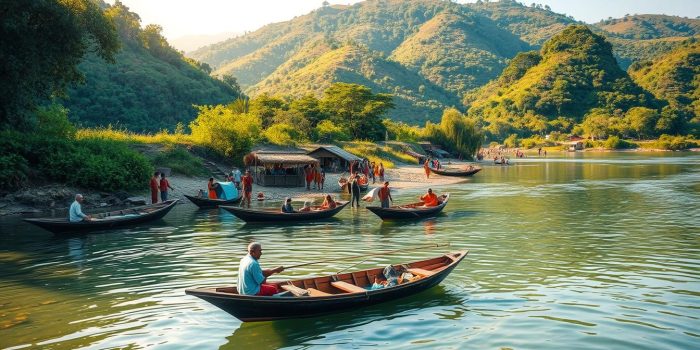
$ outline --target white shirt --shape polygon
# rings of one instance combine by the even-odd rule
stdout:
[[[88,216],[84,214],[81,209],[81,205],[76,199],[71,205],[69,211],[69,218],[70,222],[77,222],[81,221]]]

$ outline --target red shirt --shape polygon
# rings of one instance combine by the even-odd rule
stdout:
[[[169,181],[166,179],[164,178],[160,180],[160,191],[165,192],[167,191],[169,186]]]
[[[245,175],[242,179],[243,186],[244,190],[248,191],[252,191],[253,180],[252,176],[248,175]]]
[[[383,187],[379,189],[378,196],[381,200],[385,200],[389,198],[390,193],[390,189],[387,187]]]

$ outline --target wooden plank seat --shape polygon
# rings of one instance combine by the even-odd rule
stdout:
[[[419,268],[410,268],[406,270],[412,274],[417,275],[423,277],[427,277],[431,276],[437,272],[433,271],[432,271]]]
[[[305,289],[289,284],[287,285],[281,285],[280,288],[284,290],[289,291],[294,295],[298,297],[307,296],[315,297],[320,296],[328,296],[333,294],[327,293],[314,288],[309,288]]]
[[[356,286],[346,282],[340,281],[335,281],[330,284],[334,287],[349,293],[362,293],[367,292],[367,290],[361,287]]]

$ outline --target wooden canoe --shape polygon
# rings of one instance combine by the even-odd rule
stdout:
[[[187,195],[183,195],[189,200],[200,208],[216,208],[221,205],[231,205],[239,203],[243,196],[239,193],[238,197],[230,200],[216,199],[211,199],[207,197],[200,197]]]
[[[383,208],[376,206],[365,207],[383,220],[419,219],[421,218],[432,217],[440,213],[447,204],[449,200],[449,192],[437,198],[442,201],[438,206],[430,207],[425,207],[423,202],[414,203],[406,205],[394,206],[387,208]]]
[[[457,177],[466,177],[471,176],[477,173],[483,169],[479,167],[473,167],[470,169],[447,169],[439,170],[431,168],[430,167],[430,171],[437,175]]]
[[[231,213],[240,219],[247,222],[266,223],[317,220],[330,218],[342,210],[349,202],[338,201],[336,208],[323,210],[313,210],[306,212],[282,213],[279,208],[273,208],[253,209],[234,206],[219,206],[224,209]]]
[[[66,218],[35,218],[23,219],[28,222],[54,233],[74,233],[107,229],[138,224],[159,219],[163,217],[176,205],[179,200],[175,199],[159,203],[96,214],[91,214],[93,220],[89,221],[71,222]]]
[[[429,259],[393,266],[403,266],[417,278],[392,287],[374,290],[367,289],[374,281],[374,276],[383,276],[383,267],[335,275],[270,283],[276,284],[280,290],[285,290],[295,293],[281,296],[261,296],[239,295],[235,287],[211,287],[186,289],[186,294],[196,296],[216,306],[244,322],[264,321],[308,317],[331,313],[340,312],[389,301],[413,295],[433,287],[445,279],[464,258],[469,251],[457,251]]]

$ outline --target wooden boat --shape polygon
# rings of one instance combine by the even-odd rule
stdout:
[[[46,218],[24,219],[24,221],[31,223],[54,233],[72,233],[101,230],[138,224],[159,219],[165,216],[175,205],[179,200],[175,199],[159,203],[96,214],[92,214],[92,220],[88,221],[71,222],[66,218]]]
[[[439,170],[431,168],[429,169],[435,174],[442,175],[442,176],[465,177],[472,176],[483,169],[480,167],[470,167],[472,168],[460,169],[445,169]]]
[[[278,289],[289,291],[285,295],[271,296],[259,296],[239,295],[235,287],[211,287],[186,289],[186,294],[196,296],[216,306],[244,322],[265,321],[316,316],[321,314],[334,313],[394,300],[416,294],[432,287],[443,281],[465,257],[469,251],[457,251],[429,259],[393,266],[402,266],[416,277],[395,286],[374,290],[367,289],[374,281],[375,276],[383,276],[383,267],[335,275],[278,282],[269,282],[277,285]]]
[[[234,206],[220,206],[220,208],[225,209],[240,219],[247,222],[268,223],[280,222],[301,221],[325,219],[332,217],[350,203],[348,201],[342,202],[338,200],[336,208],[322,210],[318,207],[312,207],[312,210],[307,212],[282,213],[279,208],[273,208],[253,209]]]
[[[414,203],[406,205],[394,206],[387,208],[383,208],[376,206],[371,206],[365,207],[370,211],[384,220],[409,219],[416,219],[434,216],[441,212],[446,205],[449,199],[449,194],[445,194],[437,198],[442,201],[438,206],[430,207],[425,207],[423,202]]]
[[[231,205],[239,203],[242,197],[243,196],[239,193],[238,197],[230,200],[216,199],[211,199],[207,197],[200,197],[187,195],[183,195],[189,200],[200,208],[215,208],[221,205]]]
[[[338,181],[338,184],[341,192],[345,192],[350,193],[350,191],[348,187],[349,183],[348,179],[341,176]],[[360,183],[359,185],[361,193],[362,192],[367,191],[369,186],[369,179],[363,174],[361,174],[360,177],[367,180],[364,184]]]

